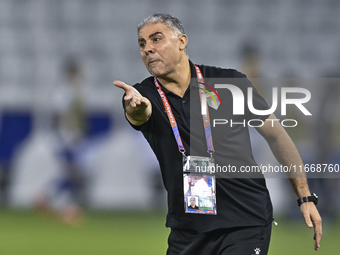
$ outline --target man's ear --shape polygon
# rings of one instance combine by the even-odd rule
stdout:
[[[180,51],[185,50],[186,47],[188,43],[188,39],[187,35],[183,34],[182,33],[179,37],[179,49],[182,50]]]

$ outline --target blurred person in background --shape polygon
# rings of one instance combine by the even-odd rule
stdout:
[[[262,60],[261,55],[259,50],[255,43],[253,43],[249,41],[247,41],[243,46],[241,50],[240,55],[242,61],[241,66],[241,70],[245,75],[246,73],[247,77],[251,82],[258,92],[258,93],[264,97],[265,97],[265,90],[261,84],[259,84],[258,79],[262,77],[261,58]]]
[[[145,19],[138,27],[138,42],[142,59],[151,76],[133,87],[128,85],[121,81],[115,81],[114,85],[124,90],[126,94],[123,99],[123,103],[127,120],[136,130],[140,130],[148,141],[159,161],[165,187],[168,192],[168,212],[166,226],[172,228],[169,237],[167,254],[250,254],[254,251],[258,254],[267,254],[271,235],[272,211],[271,203],[264,179],[247,179],[221,178],[217,179],[217,215],[206,215],[185,213],[183,195],[183,167],[182,156],[172,130],[167,114],[170,110],[168,104],[173,110],[173,116],[179,124],[178,128],[185,149],[190,156],[190,140],[188,119],[189,107],[191,78],[199,77],[201,72],[205,78],[246,77],[235,70],[204,66],[196,66],[189,60],[186,48],[188,41],[181,23],[177,18],[166,14],[154,14]],[[281,125],[265,125],[257,129],[259,133],[266,138],[279,162],[284,165],[303,165],[302,161],[295,146]],[[312,199],[304,173],[298,176],[289,176],[292,185],[301,202],[301,211],[309,228],[314,227],[315,251],[319,248],[322,233],[321,218]],[[257,101],[262,106],[268,107],[262,98],[256,93]],[[246,149],[238,154],[248,162]],[[221,146],[233,146],[224,144],[220,145],[220,139],[215,138],[214,142]],[[245,135],[247,128],[239,131]],[[275,115],[271,115],[269,118],[275,119]],[[243,134],[236,134],[239,139]],[[218,160],[225,160],[225,155]],[[171,102],[166,104],[165,98]],[[206,145],[205,141],[201,141],[202,145]],[[226,155],[223,150],[219,154]],[[202,148],[195,149],[202,152]],[[244,144],[249,144],[243,140]]]
[[[82,148],[84,145],[85,136],[87,131],[86,116],[84,105],[83,75],[81,64],[76,58],[69,58],[64,65],[64,72],[66,80],[55,89],[52,96],[52,103],[54,107],[53,119],[54,141],[55,150],[63,166],[58,178],[54,180],[52,185],[47,188],[46,193],[39,197],[36,202],[36,209],[40,212],[49,211],[57,214],[65,223],[72,224],[77,223],[83,216],[82,206],[86,205],[86,173],[82,166]]]
[[[4,162],[0,162],[0,206],[7,206],[8,204],[8,190],[10,182],[10,169],[9,165]],[[0,122],[0,133],[1,131],[1,120]]]
[[[18,152],[32,132],[33,126],[33,121],[32,112],[28,109],[14,109],[9,107],[0,111],[0,206],[8,206],[10,203],[10,190],[13,184],[13,171],[16,159],[17,154]]]

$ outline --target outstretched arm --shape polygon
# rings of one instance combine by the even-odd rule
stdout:
[[[135,88],[129,85],[128,85],[121,81],[114,81],[113,83],[115,86],[120,88],[124,90],[126,94],[124,98],[125,102],[125,111],[126,116],[130,123],[137,126],[144,124],[150,117],[152,113],[152,106],[150,102],[147,98],[142,96]]]
[[[290,137],[278,121],[266,121],[263,126],[257,128],[258,132],[265,138],[278,162],[284,166],[288,166],[292,165],[299,166],[304,164],[297,149]],[[315,239],[314,249],[317,250],[320,246],[320,242],[322,234],[322,221],[318,211],[314,203],[312,202],[306,202],[301,205],[301,211],[307,226],[311,228],[314,227],[314,241]],[[308,185],[305,172],[296,171],[298,172],[288,172],[287,176],[298,198],[312,195],[311,194]],[[276,119],[275,115],[273,114],[267,119]]]

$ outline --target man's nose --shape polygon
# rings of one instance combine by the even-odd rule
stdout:
[[[146,42],[145,44],[144,51],[146,55],[150,55],[149,54],[154,52],[153,48],[151,43]]]

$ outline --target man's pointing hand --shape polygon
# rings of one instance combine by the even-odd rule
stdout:
[[[151,115],[151,104],[149,100],[145,97],[144,97],[133,87],[124,83],[124,82],[116,80],[113,83],[115,86],[124,90],[126,95],[125,96],[124,95],[126,116],[131,123],[135,125],[141,125],[147,121]]]

